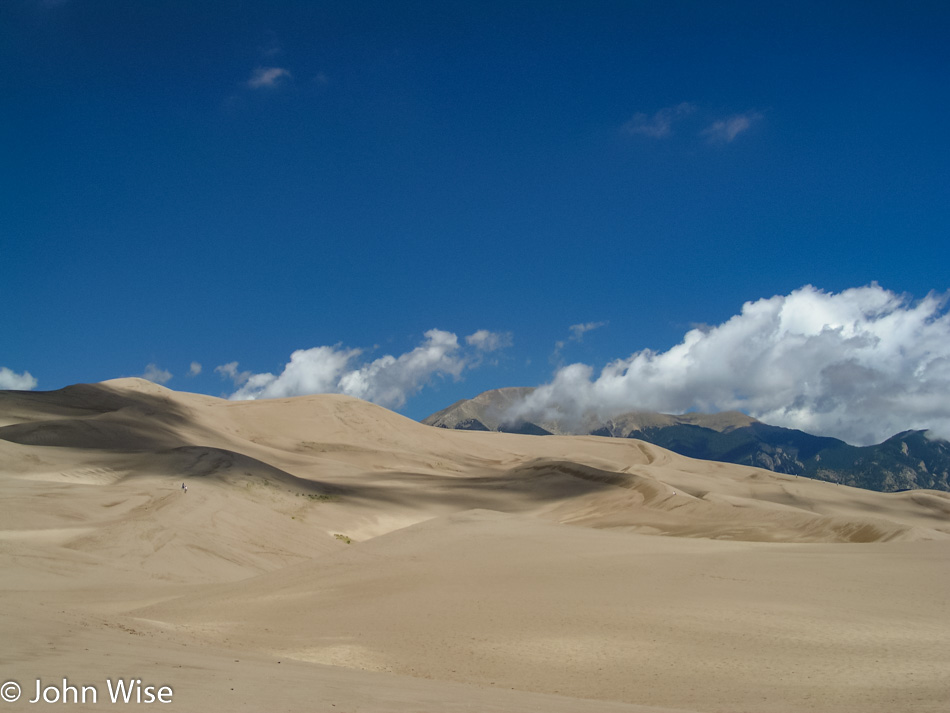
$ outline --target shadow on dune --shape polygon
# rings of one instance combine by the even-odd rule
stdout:
[[[184,417],[186,410],[168,396],[140,391],[129,391],[102,384],[77,384],[51,391],[0,391],[0,405],[5,415],[15,418],[18,413],[23,414],[25,420],[45,420],[43,416],[53,419],[90,417],[134,407],[147,416],[163,416],[172,420]]]
[[[157,452],[149,455],[149,469],[190,478],[213,478],[229,484],[251,484],[279,486],[291,492],[299,493],[338,496],[344,493],[344,489],[316,480],[301,478],[261,460],[233,451],[207,446],[188,445]]]
[[[538,459],[498,474],[470,478],[401,472],[386,473],[377,481],[341,486],[338,493],[349,501],[364,501],[377,505],[423,510],[439,506],[463,510],[479,508],[511,513],[540,510],[543,517],[560,523],[592,528],[641,532],[679,537],[759,542],[823,542],[858,543],[947,538],[947,532],[897,522],[884,511],[880,517],[844,514],[824,515],[799,506],[750,497],[741,497],[678,489],[647,475],[609,471],[569,461]]]
[[[299,461],[304,478],[268,462],[272,452],[281,466],[291,462],[281,454],[308,452],[318,456],[341,450],[351,453],[386,453],[360,446],[303,440],[294,451],[283,450],[278,437],[269,445],[246,435],[239,436],[262,460],[242,453],[240,442],[209,425],[176,394],[144,382],[120,388],[106,384],[83,384],[49,392],[0,392],[0,411],[8,424],[0,428],[0,439],[28,446],[68,448],[127,455],[126,478],[141,474],[212,478],[243,487],[273,487],[301,495],[340,497],[352,502],[420,514],[481,508],[513,513],[535,511],[556,522],[600,529],[629,530],[686,537],[795,542],[870,542],[897,539],[943,538],[948,535],[941,522],[947,506],[941,498],[926,500],[932,521],[916,519],[918,527],[900,523],[893,507],[855,502],[853,515],[846,508],[829,515],[816,512],[814,505],[772,482],[776,476],[756,471],[746,477],[756,490],[709,492],[668,484],[646,472],[605,470],[564,459],[536,458],[508,468],[498,460],[464,464],[466,457],[446,460],[444,473],[373,470],[329,484],[308,476],[321,473],[321,461]],[[664,465],[670,456],[654,446],[640,446],[648,466]],[[386,445],[397,449],[406,448],[401,441],[386,441]],[[358,418],[350,428],[366,427]],[[235,450],[215,446],[235,443]]]
[[[187,441],[178,433],[187,426],[194,428],[189,409],[163,395],[143,392],[126,392],[101,384],[80,384],[49,392],[0,392],[0,409],[8,420],[19,421],[0,428],[0,439],[24,445],[92,449],[105,449],[118,452],[148,451],[186,445]]]
[[[431,474],[399,471],[390,472],[366,482],[351,482],[338,486],[337,492],[349,501],[364,501],[368,503],[425,509],[431,506],[446,506],[461,510],[480,508],[502,511],[521,511],[558,502],[566,498],[575,498],[604,490],[604,484],[574,479],[557,474],[531,480],[512,476],[508,473],[473,477],[445,476]]]

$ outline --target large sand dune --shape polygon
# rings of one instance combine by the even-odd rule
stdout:
[[[537,437],[431,428],[353,398],[331,395],[239,403],[171,391],[140,380],[121,380],[45,393],[0,392],[0,564],[3,572],[0,623],[0,671],[25,689],[12,711],[61,706],[28,705],[36,680],[98,683],[101,708],[106,677],[134,676],[174,687],[175,710],[466,711],[946,711],[950,688],[950,494],[930,491],[880,494],[732,465],[691,460],[638,441],[590,437]]]

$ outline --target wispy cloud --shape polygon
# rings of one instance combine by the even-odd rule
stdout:
[[[201,374],[202,370],[202,365],[195,361],[191,362],[188,374],[189,377],[193,377]]]
[[[153,363],[150,363],[146,366],[144,374],[140,377],[158,384],[164,384],[170,380],[173,375],[169,371],[162,369]]]
[[[253,72],[251,76],[247,82],[247,86],[253,89],[262,89],[273,88],[290,79],[292,75],[289,70],[279,67],[258,67]]]
[[[493,332],[483,329],[477,331],[473,334],[465,337],[466,343],[483,352],[492,352],[502,348],[511,346],[513,340],[511,332]]]
[[[6,367],[0,367],[0,389],[5,390],[23,390],[25,391],[32,390],[36,387],[38,382],[28,371],[24,371],[22,374],[18,374],[12,370]]]
[[[640,409],[667,412],[741,410],[768,423],[836,437],[858,444],[876,443],[904,429],[930,429],[942,438],[950,437],[950,316],[947,312],[947,296],[931,294],[916,303],[873,284],[832,294],[808,285],[787,295],[745,303],[740,313],[716,327],[689,330],[680,343],[663,353],[645,349],[606,365],[595,378],[592,366],[578,363],[559,368],[551,382],[538,388],[511,414],[516,418],[583,422],[588,415],[605,418]]]
[[[474,368],[482,363],[481,353],[502,348],[510,335],[480,330],[465,339],[470,349],[463,347],[454,333],[433,329],[426,332],[424,341],[417,347],[398,356],[385,355],[371,361],[360,363],[363,349],[334,346],[322,346],[294,351],[280,374],[238,372],[236,362],[217,367],[216,371],[226,376],[237,375],[245,383],[229,397],[235,400],[285,397],[319,393],[343,393],[377,403],[390,408],[399,408],[413,395],[429,384],[434,377],[460,378],[464,370]]]
[[[579,342],[583,341],[583,335],[588,332],[603,327],[609,323],[606,321],[575,324],[569,327],[570,335],[567,340],[560,340],[556,341],[554,350],[548,360],[553,364],[561,364],[562,352],[568,341]]]
[[[698,113],[705,116],[708,123],[712,117],[707,110],[700,111],[700,107],[693,103],[683,102],[677,105],[662,108],[652,114],[638,113],[622,126],[626,133],[656,139],[664,139],[673,135],[675,124],[691,115]],[[703,137],[711,144],[730,144],[738,136],[748,130],[763,118],[763,114],[755,110],[715,119],[699,132],[699,136]],[[702,121],[698,117],[695,122]]]
[[[762,118],[762,114],[757,112],[749,112],[742,114],[737,114],[715,121],[702,131],[701,135],[706,137],[712,143],[730,143],[740,134],[748,130],[751,126]]]
[[[571,332],[570,340],[581,342],[585,333],[602,327],[607,325],[608,321],[602,321],[600,322],[593,322],[571,325],[569,328]]]
[[[253,374],[249,371],[240,372],[238,368],[239,364],[236,360],[232,362],[215,367],[214,371],[219,374],[222,378],[231,380],[235,386],[241,386],[247,382]]]
[[[663,108],[650,115],[643,113],[637,113],[629,121],[624,124],[623,128],[627,133],[641,135],[651,138],[660,139],[671,135],[674,122],[695,112],[696,106],[686,101],[675,106]]]
[[[266,57],[273,57],[283,53],[283,48],[276,34],[272,31],[268,31],[266,34],[265,41],[259,49],[261,56]]]

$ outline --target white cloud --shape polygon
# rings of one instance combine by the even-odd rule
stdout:
[[[259,67],[255,69],[247,83],[247,86],[253,89],[270,88],[277,86],[285,79],[290,79],[291,75],[288,69],[277,67]]]
[[[750,112],[743,114],[737,114],[714,122],[700,133],[712,143],[730,143],[741,133],[749,129],[753,124],[762,118],[762,114],[755,112]]]
[[[229,379],[237,386],[241,386],[249,380],[253,373],[249,371],[240,372],[238,369],[238,362],[234,361],[229,363],[215,367],[214,371],[219,374],[222,378]]]
[[[265,373],[249,375],[243,386],[230,396],[235,400],[285,397],[318,393],[343,393],[377,403],[390,408],[398,408],[436,376],[459,378],[465,369],[476,367],[480,362],[476,354],[465,350],[454,333],[433,329],[426,332],[424,343],[399,356],[386,355],[362,364],[357,363],[364,350],[344,348],[340,346],[321,346],[293,352],[289,361],[279,375]],[[491,331],[479,330],[468,343],[477,351],[493,341]],[[216,368],[222,374],[237,373],[237,362]]]
[[[154,363],[151,363],[146,366],[145,371],[141,378],[151,381],[158,384],[163,384],[167,382],[172,378],[172,374],[168,371],[160,368]]]
[[[19,390],[26,391],[34,389],[37,385],[37,381],[29,372],[25,371],[20,375],[6,367],[0,367],[0,389],[5,390]]]
[[[638,134],[652,138],[664,138],[672,135],[672,126],[675,121],[692,113],[696,110],[696,106],[686,101],[675,106],[660,109],[651,116],[644,113],[637,113],[623,127],[625,131],[631,134]]]
[[[194,360],[190,365],[188,376],[193,377],[199,375],[202,371],[202,365]]]
[[[916,303],[873,284],[832,294],[808,285],[787,295],[746,303],[739,314],[715,327],[690,330],[679,344],[664,352],[645,350],[607,364],[595,378],[592,366],[576,363],[558,370],[550,383],[540,386],[511,416],[538,420],[555,419],[578,423],[587,415],[603,419],[636,409],[668,412],[742,410],[768,423],[838,437],[855,444],[876,443],[904,429],[930,429],[938,436],[950,438],[950,315],[946,312],[947,297],[931,294]]]
[[[448,374],[458,378],[466,365],[466,357],[460,353],[456,334],[434,329],[425,333],[426,339],[422,345],[398,357],[387,355],[342,376],[339,383],[342,392],[390,407],[402,406],[408,396],[414,394],[426,384],[431,376],[438,374]]]
[[[289,361],[280,375],[265,373],[249,375],[244,386],[229,397],[235,400],[269,398],[280,398],[305,394],[339,392],[338,384],[341,377],[350,361],[361,353],[358,349],[347,350],[336,347],[322,346],[293,352]]]
[[[569,328],[571,332],[571,336],[570,339],[578,342],[582,341],[583,336],[586,332],[594,330],[607,325],[607,321],[603,321],[599,322],[593,322],[571,325]]]
[[[556,341],[554,350],[549,359],[550,363],[557,364],[562,363],[562,351],[566,346],[568,341],[583,342],[583,336],[586,332],[594,330],[607,325],[607,321],[601,322],[592,322],[576,324],[569,327],[570,335],[567,341],[563,340]]]
[[[483,352],[492,352],[510,346],[513,342],[511,332],[502,333],[481,329],[470,335],[465,338],[466,343]]]

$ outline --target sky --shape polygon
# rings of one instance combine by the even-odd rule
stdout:
[[[541,386],[520,414],[603,415],[643,408],[672,412],[738,409],[772,423],[869,444],[911,427],[950,437],[950,131],[950,6],[941,2],[340,2],[142,0],[4,0],[0,5],[0,388],[52,390],[76,383],[139,375],[178,390],[235,398],[270,398],[322,392],[352,393],[418,420],[462,398],[503,386]]]

